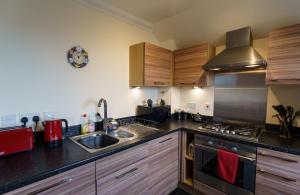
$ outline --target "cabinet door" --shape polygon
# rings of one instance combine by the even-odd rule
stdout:
[[[177,185],[179,181],[179,152],[178,133],[168,135],[158,139],[149,144],[150,152],[153,146],[153,155],[149,159],[149,169],[148,174],[149,172],[148,178],[149,190],[148,194],[152,195],[155,194],[167,194],[176,189]],[[161,145],[161,150],[157,150],[159,146],[159,142]]]
[[[211,46],[210,48],[208,44],[202,44],[200,45],[175,51],[174,56],[174,85],[181,86],[196,86],[200,84],[198,83],[203,83],[203,78],[205,78],[205,72],[202,68],[203,65],[207,63],[210,58],[214,55],[214,51],[212,47]]]
[[[120,194],[124,195],[129,194],[127,195],[138,194],[144,194],[146,191],[148,184],[146,180],[148,168],[149,167],[148,163],[148,159],[145,159],[138,162],[119,170],[104,177],[99,178],[98,176],[97,181],[97,194],[102,195],[116,195]]]
[[[300,178],[297,174],[283,170],[278,169],[271,166],[266,166],[257,164],[257,168],[256,181],[256,185],[255,194],[260,195],[280,195],[284,194],[289,195],[300,194],[300,181],[299,183]]]
[[[171,86],[172,84],[172,78],[173,56],[173,52],[169,50],[153,45],[149,43],[145,43],[145,49],[144,80],[144,85],[147,86]]]
[[[300,178],[299,174],[300,160],[299,156],[294,155],[280,152],[262,148],[258,148],[257,153],[257,163],[256,186],[256,194],[263,195],[268,194],[272,195],[287,194],[300,194]]]
[[[147,143],[135,147],[105,158],[96,161],[96,172],[97,190],[97,194],[136,194],[143,194],[146,192],[148,184],[146,180],[147,173],[148,169],[148,154],[149,156],[148,147]]]
[[[34,194],[45,195],[51,195],[55,194],[66,195],[80,195],[84,194],[88,195],[92,195],[96,194],[95,177],[95,164],[94,162],[57,175],[40,181],[21,188],[8,193],[6,195],[14,195],[18,194],[20,195],[27,194],[36,195]]]
[[[268,48],[269,52],[267,72],[267,83],[278,83],[295,84],[300,83],[299,78],[300,80],[300,24],[296,25],[274,30],[269,34],[269,46]]]

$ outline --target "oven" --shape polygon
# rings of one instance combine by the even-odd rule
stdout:
[[[256,147],[222,139],[201,135],[197,134],[195,137],[195,155],[194,176],[194,180],[205,184],[225,193],[232,195],[242,195],[254,194],[255,188],[256,164]],[[221,149],[238,154],[239,157],[238,168],[235,182],[232,184],[224,180],[218,176],[217,168],[218,156],[218,149]]]

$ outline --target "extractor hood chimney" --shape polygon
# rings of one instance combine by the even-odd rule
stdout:
[[[252,46],[252,36],[250,27],[246,27],[237,30],[231,31],[226,33],[226,49],[216,56],[202,67],[206,70],[215,71],[238,71],[258,69],[265,69],[267,64],[263,58]]]

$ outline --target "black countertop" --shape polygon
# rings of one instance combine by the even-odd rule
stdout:
[[[257,142],[251,141],[240,140],[233,138],[227,138],[227,139],[256,146],[270,149],[282,152],[290,153],[291,154],[300,155],[300,137],[297,137],[289,140],[287,139],[281,138],[277,132],[271,131],[264,131]],[[160,128],[167,130],[168,129],[174,129],[179,128],[183,130],[188,130],[193,132],[207,135],[216,137],[221,137],[208,132],[203,132],[198,130],[199,125],[201,124],[191,121],[169,121],[160,125]]]
[[[85,164],[124,150],[140,144],[173,132],[179,130],[187,130],[203,134],[214,136],[214,135],[197,131],[199,124],[191,121],[168,121],[159,125],[160,131],[149,136],[142,137],[129,141],[117,146],[108,148],[95,153],[89,153],[67,138],[64,141],[62,146],[50,148],[42,144],[36,145],[33,151],[21,153],[1,158],[0,161],[0,193],[8,192],[9,191],[32,183]],[[252,142],[246,142],[246,143],[279,151],[286,152],[293,154],[300,155],[300,140],[299,138],[289,141],[279,138],[278,134],[268,132],[264,132],[258,143]]]

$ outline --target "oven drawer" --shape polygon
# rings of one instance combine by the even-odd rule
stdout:
[[[278,169],[288,171],[292,173],[296,173],[300,174],[300,156],[290,154],[276,151],[271,150],[262,148],[258,148],[257,153],[257,162],[259,165],[263,165],[272,167]]]
[[[271,167],[271,166],[259,164],[258,166],[257,164],[256,185],[256,194],[260,195],[273,194],[279,195],[284,194],[300,194],[300,176],[296,173],[294,173],[288,172],[284,170]]]

